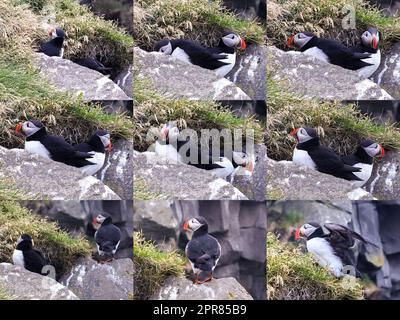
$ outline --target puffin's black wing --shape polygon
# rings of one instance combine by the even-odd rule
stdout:
[[[79,168],[85,166],[90,165],[94,165],[94,163],[86,160],[92,158],[92,154],[86,152],[76,151],[70,144],[65,141],[63,137],[46,135],[41,142],[43,143],[50,153],[52,160],[64,163],[68,165],[74,166]]]
[[[361,181],[361,179],[354,175],[352,172],[357,172],[361,171],[361,168],[351,166],[343,163],[339,156],[332,150],[323,146],[319,146],[308,151],[308,152],[315,163],[317,167],[318,171],[325,173],[330,174],[334,176],[348,180],[357,180]]]
[[[180,49],[184,50],[189,57],[192,63],[206,69],[214,70],[229,64],[224,62],[218,61],[226,58],[226,54],[211,53],[205,48],[199,45],[189,41],[185,40],[171,40],[173,48],[179,47]]]
[[[105,75],[111,73],[109,72],[113,69],[111,68],[105,67],[102,63],[97,60],[93,58],[83,58],[81,59],[77,59],[73,60],[73,62],[80,65],[99,72]]]
[[[331,39],[320,39],[321,47],[325,53],[329,56],[330,63],[341,66],[347,69],[353,70],[357,70],[364,67],[372,65],[368,63],[361,60],[371,57],[369,53],[356,52],[347,47],[341,43],[335,40]]]
[[[42,270],[45,265],[47,264],[46,260],[41,252],[35,249],[30,249],[32,250],[23,251],[24,257],[25,268],[30,271],[33,272],[37,273],[42,274]]]
[[[327,223],[323,225],[326,229],[330,231],[330,235],[339,241],[339,238],[341,238],[348,243],[350,247],[354,245],[354,239],[356,239],[366,244],[369,244],[378,247],[377,245],[364,239],[361,235],[354,231],[349,228],[339,224],[331,223]]]
[[[84,153],[90,152],[92,151],[92,147],[86,142],[82,142],[84,143],[80,143],[72,146],[75,151],[85,152]]]
[[[352,154],[351,155],[343,156],[342,155],[341,159],[344,164],[352,166],[356,164],[356,163],[360,163],[361,161],[356,155]]]
[[[112,224],[108,224],[110,225],[103,226],[96,232],[95,236],[95,240],[98,245],[100,250],[106,252],[110,252],[114,250],[121,239],[121,232],[119,228]]]
[[[203,271],[212,271],[212,270],[220,256],[221,255],[220,246],[217,240],[213,237],[207,234],[207,235],[192,239],[188,244],[186,249],[186,253],[189,260],[193,263],[195,267]]]

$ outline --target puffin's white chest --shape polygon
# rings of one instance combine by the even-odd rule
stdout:
[[[38,141],[26,141],[25,144],[25,150],[30,153],[37,154],[45,158],[50,159],[51,159],[50,153],[49,152],[45,147],[43,144]]]
[[[379,49],[377,52],[378,53],[371,54],[370,58],[364,59],[361,60],[367,63],[372,64],[371,66],[367,66],[358,70],[358,74],[361,76],[368,78],[373,75],[378,68],[379,68],[381,61],[381,53]]]
[[[25,268],[24,258],[23,253],[21,250],[14,250],[12,258],[13,260],[13,264],[16,265],[20,266],[24,268]]]
[[[91,152],[89,153],[94,157],[86,159],[90,162],[95,163],[94,165],[88,165],[80,168],[81,171],[88,176],[94,175],[97,172],[103,167],[105,160],[106,156],[105,153],[97,152]]]
[[[320,266],[328,269],[333,275],[337,277],[341,277],[343,264],[340,258],[334,254],[334,252],[332,248],[327,240],[323,238],[313,238],[307,241],[307,249],[314,257],[317,261]]]
[[[352,166],[356,167],[361,168],[361,171],[359,172],[353,172],[354,175],[361,179],[363,180],[361,181],[356,181],[355,180],[354,185],[358,187],[362,187],[369,179],[371,176],[373,168],[373,164],[358,163]]]
[[[175,147],[173,145],[167,144],[162,144],[157,141],[155,145],[155,153],[162,159],[169,163],[175,164],[177,163],[181,163],[183,162],[182,158]]]
[[[294,149],[293,156],[293,162],[300,165],[306,166],[312,169],[316,170],[316,165],[312,159],[309,155],[307,151],[303,150],[300,150],[296,148]]]
[[[191,63],[190,57],[189,56],[185,51],[178,47],[172,52],[171,56],[176,58],[182,61],[189,63]]]
[[[324,61],[328,63],[330,62],[328,57],[322,50],[317,47],[313,47],[309,49],[308,49],[303,52],[304,53],[308,55],[312,56],[318,59],[319,60]]]
[[[210,172],[212,172],[217,176],[220,178],[226,179],[227,177],[233,173],[235,169],[231,161],[225,157],[223,157],[220,161],[213,162],[223,167],[210,170]]]
[[[225,59],[220,59],[219,61],[226,63],[229,63],[217,69],[215,69],[215,72],[218,76],[223,77],[227,75],[234,67],[236,63],[236,52],[232,54],[227,54],[227,58]]]

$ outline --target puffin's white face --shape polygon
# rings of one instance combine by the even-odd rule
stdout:
[[[292,47],[294,46],[298,48],[301,48],[307,44],[314,36],[310,34],[308,34],[301,32],[290,38],[289,37],[288,44],[291,48]]]
[[[194,232],[199,229],[202,225],[196,218],[192,218],[188,220],[187,220],[184,225],[184,229],[186,230],[190,230]]]
[[[377,143],[373,143],[368,146],[364,147],[363,145],[362,147],[365,151],[370,157],[374,157],[378,155],[383,156],[385,152],[382,146]]]
[[[312,225],[307,223],[307,224],[302,225],[300,228],[300,234],[299,232],[300,237],[308,238],[312,234],[316,231],[317,227],[316,227]]]
[[[102,224],[105,220],[107,217],[106,217],[101,214],[100,214],[95,218],[97,219],[95,219],[98,224]]]
[[[30,121],[27,121],[23,123],[22,128],[22,133],[27,137],[28,137],[34,134],[42,128],[37,126],[32,122]]]
[[[296,128],[298,129],[294,129],[290,134],[293,136],[295,136],[299,143],[307,142],[308,141],[314,138],[308,133],[306,129],[302,128]]]
[[[239,165],[245,167],[245,169],[249,171],[250,172],[254,172],[255,162],[254,156],[252,156],[248,154],[243,152],[239,152],[233,151],[232,153],[232,157],[234,161],[235,162]]]
[[[171,42],[168,42],[167,44],[161,47],[160,46],[159,52],[164,54],[167,55],[171,55],[173,50],[172,51],[172,46]]]
[[[180,132],[179,133],[179,129],[177,127],[173,127],[169,129],[168,136],[170,140],[177,140],[178,137]]]
[[[379,32],[375,29],[371,28],[372,29],[369,29],[362,34],[361,39],[364,46],[369,47],[376,49],[378,48],[379,40],[380,40],[379,36]]]
[[[111,145],[112,147],[111,141],[110,134],[106,133],[108,134],[103,135],[99,135],[99,137],[104,147],[105,148],[107,148],[110,152],[111,150]]]
[[[234,33],[229,33],[231,34],[228,34],[223,37],[222,38],[223,43],[227,46],[232,48],[241,46],[242,40],[240,36],[238,34]]]

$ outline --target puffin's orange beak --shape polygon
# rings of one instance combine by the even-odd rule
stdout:
[[[243,52],[247,47],[247,45],[244,39],[241,39],[241,46],[240,48]]]
[[[301,228],[300,226],[296,231],[295,234],[295,239],[297,240],[301,240],[302,237]]]
[[[185,231],[189,231],[189,220],[186,220],[183,225],[183,228]]]
[[[168,138],[169,132],[169,128],[164,128],[166,129],[162,129],[161,133],[161,137],[164,141],[165,140]]]
[[[254,169],[254,164],[252,160],[250,161],[246,164],[246,165],[245,169],[252,173],[253,173]]]
[[[54,27],[53,29],[49,29],[48,34],[50,36],[50,38],[55,30]]]
[[[382,159],[384,157],[385,153],[385,152],[384,148],[380,145],[379,144],[380,148],[380,154],[379,159]]]
[[[106,148],[107,151],[110,152],[112,151],[112,145],[111,140]]]
[[[22,123],[18,123],[15,130],[16,132],[16,134],[22,134],[22,129],[23,125]]]
[[[372,41],[372,45],[374,49],[377,49],[378,45],[378,42],[377,37],[378,36],[374,35]]]
[[[294,35],[290,37],[287,42],[288,47],[293,48],[294,48]]]
[[[290,133],[291,136],[296,136],[296,135],[300,128],[295,128],[297,129],[293,129]]]

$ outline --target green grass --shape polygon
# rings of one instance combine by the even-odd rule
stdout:
[[[13,297],[9,296],[4,289],[0,286],[0,301],[5,300],[13,300]]]
[[[54,2],[54,0],[16,0],[16,3],[19,4],[28,4],[31,9],[35,12],[38,13],[43,10],[45,6],[50,4]]]
[[[269,157],[275,160],[289,160],[291,156],[296,143],[295,139],[290,138],[288,134],[291,129],[303,126],[307,126],[316,128],[320,135],[322,143],[331,147],[339,154],[347,154],[354,151],[354,145],[357,145],[361,139],[369,138],[383,145],[385,149],[400,150],[400,133],[398,129],[395,125],[380,125],[376,124],[366,115],[362,114],[354,104],[343,105],[339,102],[331,101],[305,100],[300,97],[285,92],[284,87],[284,83],[274,81],[268,76],[268,100],[267,135],[265,143],[267,144]]]
[[[289,244],[281,243],[274,234],[268,232],[267,239],[267,298],[273,300],[326,300],[363,299],[364,294],[362,282],[350,276],[339,279],[334,278],[327,270],[317,265],[310,255],[302,253],[299,248]]]
[[[135,299],[148,299],[164,282],[169,276],[184,277],[185,259],[175,251],[165,252],[158,249],[156,247],[153,243],[144,239],[143,235],[139,232],[134,232],[134,252],[135,282],[134,293]]]
[[[206,46],[216,45],[216,43],[220,37],[222,32],[226,30],[234,31],[238,33],[249,42],[258,43],[264,43],[265,31],[261,24],[255,21],[247,21],[241,20],[223,6],[221,0],[215,0],[211,1],[205,0],[137,0],[134,5],[134,32],[135,44],[146,50],[151,50],[154,46],[155,42],[164,38],[182,38],[195,40]]]
[[[14,187],[12,182],[8,180],[0,179],[0,199],[3,200],[22,200],[26,199],[26,196]],[[1,161],[0,163],[0,168],[1,166]]]
[[[135,103],[133,119],[135,124],[134,131],[134,142],[135,150],[144,151],[152,143],[146,139],[150,128],[157,127],[169,121],[177,121],[179,129],[188,128],[195,130],[206,129],[242,129],[245,134],[246,129],[254,130],[255,143],[259,143],[263,140],[264,132],[264,124],[257,120],[251,117],[247,118],[239,118],[226,108],[222,107],[219,102],[209,101],[197,101],[185,99],[173,100],[167,99],[160,95],[150,87],[147,81],[135,79],[134,82],[134,105]]]
[[[51,264],[56,268],[57,275],[61,275],[71,267],[78,258],[83,257],[90,256],[91,252],[91,247],[88,241],[80,237],[72,238],[67,232],[63,231],[54,223],[48,221],[35,215],[15,201],[0,201],[0,246],[2,249],[0,252],[0,262],[12,262],[12,255],[16,242],[20,235],[25,233],[30,235],[35,242],[35,246],[41,250],[49,259]]]
[[[267,20],[267,42],[282,49],[288,49],[286,42],[291,35],[298,32],[305,31],[313,32],[319,36],[336,38],[344,42],[349,45],[353,45],[359,42],[359,37],[366,28],[370,26],[375,26],[380,30],[383,36],[381,40],[381,46],[385,49],[389,48],[393,42],[397,42],[400,38],[400,18],[387,17],[380,13],[379,9],[362,0],[270,0],[268,3]],[[342,19],[347,15],[342,13],[342,8],[346,5],[352,5],[356,11],[356,30],[344,30],[342,27]]]
[[[134,176],[134,189],[133,187],[134,195],[134,200],[150,200],[163,199],[163,196],[149,191],[147,185],[146,181],[140,177],[136,176]]]

